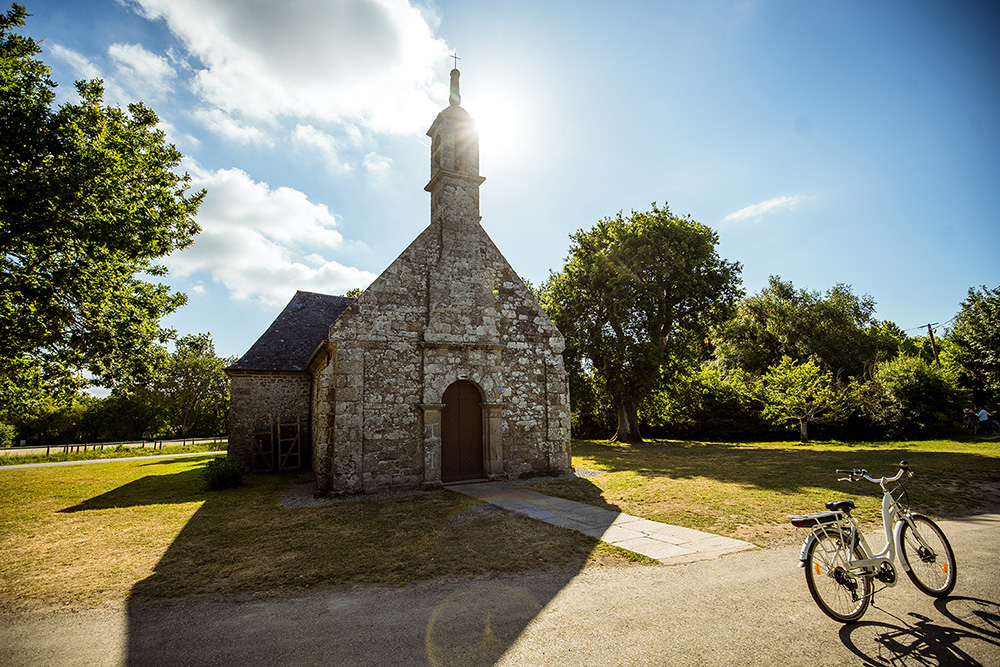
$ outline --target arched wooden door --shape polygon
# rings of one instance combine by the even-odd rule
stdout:
[[[483,478],[483,431],[481,397],[477,388],[468,381],[460,380],[448,387],[444,394],[441,421],[441,480],[445,482]]]

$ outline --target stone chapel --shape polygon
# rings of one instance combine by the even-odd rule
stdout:
[[[315,495],[358,493],[432,486],[475,479],[501,479],[532,472],[570,471],[570,409],[567,376],[562,359],[563,337],[480,225],[479,137],[470,116],[461,106],[458,69],[451,71],[450,104],[437,117],[426,134],[431,138],[430,224],[357,299],[299,291],[269,328],[241,359],[227,370],[232,382],[229,454],[246,458],[258,469],[310,468],[315,473]]]

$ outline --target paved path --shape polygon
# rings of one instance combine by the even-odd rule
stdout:
[[[754,548],[754,544],[692,529],[669,525],[582,503],[554,497],[528,490],[523,487],[499,482],[476,483],[449,485],[450,490],[472,496],[500,507],[555,525],[576,530],[605,542],[654,559],[666,564],[679,564],[712,559],[725,555]]]

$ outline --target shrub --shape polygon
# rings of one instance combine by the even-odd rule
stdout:
[[[245,460],[237,456],[219,456],[208,463],[204,470],[203,475],[210,490],[219,490],[231,488],[241,485],[245,476],[250,472]]]
[[[13,446],[16,435],[16,431],[13,426],[0,422],[0,447],[6,448]]]
[[[965,397],[959,389],[953,372],[935,367],[918,358],[901,356],[893,360],[879,364],[866,391],[865,411],[875,424],[883,428],[886,436],[894,438],[928,436],[943,433],[953,428],[960,418],[960,409]]]

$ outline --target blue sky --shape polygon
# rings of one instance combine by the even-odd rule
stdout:
[[[170,139],[187,157],[184,167],[209,194],[198,218],[204,230],[192,247],[166,259],[171,286],[190,295],[189,303],[166,321],[181,334],[210,331],[220,355],[242,355],[297,289],[337,294],[368,285],[429,222],[427,128],[446,103],[450,54],[458,52],[464,105],[481,128],[482,213],[484,227],[519,274],[537,284],[563,264],[571,233],[612,215],[664,203],[718,231],[720,255],[743,264],[744,289],[755,294],[772,274],[821,293],[840,282],[877,301],[877,315],[919,335],[921,324],[948,322],[971,286],[1000,284],[1000,48],[1000,7],[995,2],[849,1],[639,2],[519,1],[296,0],[23,0],[31,14],[24,32],[39,40],[63,99],[72,99],[74,79],[103,77],[110,103],[142,100],[157,112]]]

